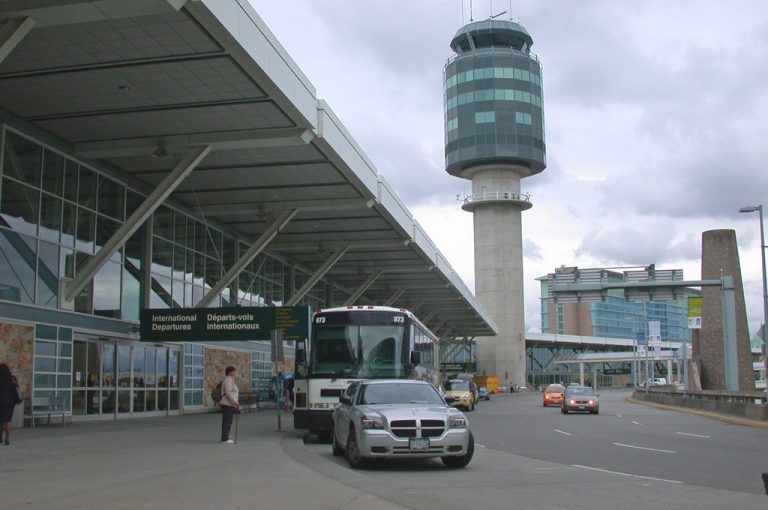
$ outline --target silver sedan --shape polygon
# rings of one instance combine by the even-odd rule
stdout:
[[[352,383],[344,395],[340,396],[340,405],[334,410],[332,420],[332,446],[335,457],[345,455],[353,468],[363,467],[367,461],[377,458],[440,458],[448,468],[463,468],[471,461],[474,451],[474,441],[464,414],[448,405],[433,386],[427,382],[411,380],[365,380]]]

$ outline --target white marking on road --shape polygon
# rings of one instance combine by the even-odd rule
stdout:
[[[622,418],[622,415],[618,414],[616,416],[620,418]]]
[[[711,436],[707,435],[702,435],[689,433],[681,432],[676,432],[676,434],[681,435],[694,437],[701,438],[711,438]]]
[[[475,443],[475,445],[482,448],[486,448],[486,446],[481,444]]]
[[[560,429],[555,429],[556,432],[567,436],[571,436],[573,434],[564,431],[558,430]]]
[[[653,451],[664,453],[676,453],[675,451],[669,450],[651,448],[618,443],[613,442],[614,445],[624,447],[644,450]]]
[[[658,481],[677,484],[682,484],[685,482],[679,481],[653,477],[620,472],[598,468],[574,464],[572,467],[591,470],[596,471],[613,474],[621,476],[632,477],[638,478]]]
[[[636,425],[642,425],[642,424],[636,421],[632,420],[632,423]]]

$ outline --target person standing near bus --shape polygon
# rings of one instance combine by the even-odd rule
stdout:
[[[16,405],[20,403],[18,383],[7,365],[3,363],[0,367],[0,443],[4,438],[4,445],[8,446],[11,427],[12,416]]]
[[[237,374],[237,370],[232,366],[227,366],[225,370],[225,377],[222,383],[222,397],[220,403],[222,411],[222,419],[221,442],[227,444],[231,444],[235,442],[229,438],[229,436],[235,413],[239,411],[239,390],[235,382],[235,378]]]

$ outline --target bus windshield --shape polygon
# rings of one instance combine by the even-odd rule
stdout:
[[[315,329],[311,348],[309,369],[311,376],[321,377],[368,378],[383,377],[405,377],[408,352],[407,345],[404,341],[405,333],[405,325],[330,325]]]

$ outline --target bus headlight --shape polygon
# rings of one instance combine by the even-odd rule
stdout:
[[[463,416],[448,416],[448,429],[463,429],[467,428],[467,419]]]
[[[384,421],[382,416],[378,415],[364,415],[361,419],[360,423],[362,429],[384,429]]]

